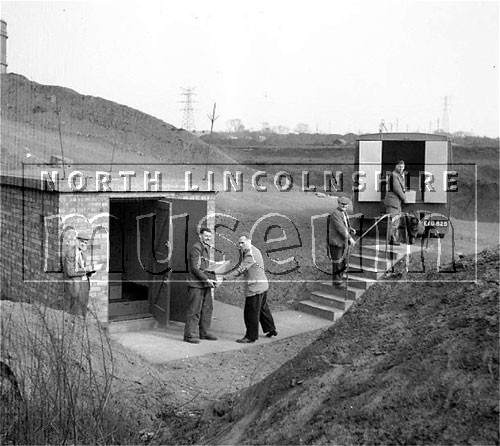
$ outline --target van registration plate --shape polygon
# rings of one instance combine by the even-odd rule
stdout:
[[[448,221],[446,220],[432,220],[428,219],[430,220],[424,220],[424,227],[448,227]]]

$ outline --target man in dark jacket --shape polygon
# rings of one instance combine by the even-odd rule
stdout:
[[[215,336],[209,333],[213,310],[212,289],[216,286],[216,281],[209,278],[205,271],[208,267],[210,263],[210,241],[212,237],[211,231],[207,228],[201,228],[199,235],[199,240],[194,243],[189,253],[188,264],[188,292],[189,302],[186,316],[186,320],[184,334],[184,341],[196,344],[200,342],[199,339],[212,340],[218,340]]]
[[[338,206],[333,211],[328,218],[327,252],[328,256],[332,262],[332,284],[337,287],[343,287],[342,277],[343,272],[346,268],[346,261],[348,248],[355,243],[352,237],[356,232],[350,225],[348,216],[346,211],[349,203],[349,199],[345,197],[338,197]]]
[[[400,245],[399,240],[399,230],[402,208],[402,204],[406,203],[406,198],[405,191],[406,193],[404,174],[405,164],[403,160],[399,160],[396,164],[394,169],[388,179],[387,186],[387,191],[384,199],[384,203],[386,211],[386,214],[390,214],[391,218],[391,226],[390,245]]]

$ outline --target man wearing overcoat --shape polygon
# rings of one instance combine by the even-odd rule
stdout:
[[[357,232],[350,225],[349,219],[347,213],[347,208],[350,202],[348,198],[339,196],[337,208],[333,210],[328,219],[327,254],[332,262],[332,285],[340,288],[344,286],[342,279],[346,266],[347,253],[350,245],[354,245],[354,239],[351,237]]]
[[[399,240],[399,229],[401,218],[402,206],[406,201],[406,191],[404,175],[405,164],[403,160],[399,160],[396,164],[388,179],[387,186],[387,191],[384,199],[384,203],[386,211],[391,217],[390,233],[390,239],[389,243],[392,245],[400,245]]]

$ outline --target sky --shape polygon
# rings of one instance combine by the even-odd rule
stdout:
[[[228,120],[239,119],[247,129],[260,130],[264,122],[294,130],[299,123],[307,124],[312,132],[333,133],[377,133],[382,119],[388,131],[435,131],[438,127],[451,132],[462,131],[489,137],[499,137],[499,3],[495,1],[334,1],[330,0],[248,1],[142,1],[31,2],[1,1],[1,18],[7,22],[7,71],[21,74],[38,83],[70,88],[82,94],[101,97],[143,111],[178,127],[182,126],[185,107],[183,89],[192,88],[195,130],[210,129],[210,116],[216,103],[215,131],[226,131]]]

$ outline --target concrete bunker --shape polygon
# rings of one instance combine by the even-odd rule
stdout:
[[[30,302],[41,302],[56,308],[61,308],[63,289],[61,260],[65,250],[73,246],[76,235],[81,230],[92,233],[89,249],[92,263],[103,267],[92,277],[89,309],[102,324],[129,320],[152,320],[164,326],[170,321],[184,321],[187,291],[185,283],[188,247],[197,239],[197,231],[200,225],[213,228],[213,218],[206,217],[215,213],[215,191],[156,191],[76,192],[64,189],[62,183],[49,190],[39,179],[2,176],[0,187],[3,205],[1,210],[2,230],[1,282],[2,298]]]

